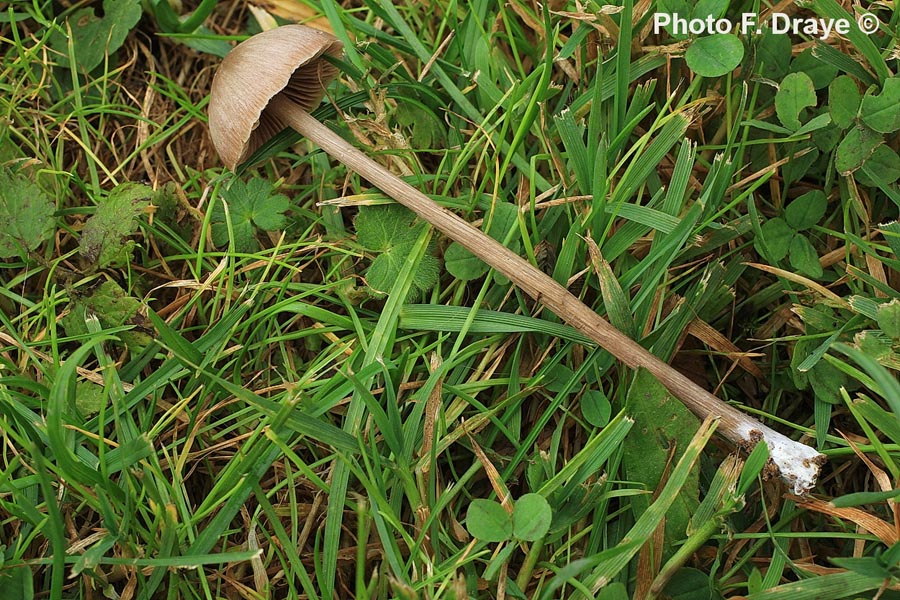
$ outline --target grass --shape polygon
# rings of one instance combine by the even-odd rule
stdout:
[[[356,213],[389,201],[306,142],[284,134],[235,175],[223,169],[207,136],[205,110],[218,50],[267,22],[245,2],[201,3],[205,29],[185,33],[149,2],[122,45],[88,72],[79,67],[85,48],[67,40],[66,20],[85,5],[11,2],[0,16],[0,167],[54,206],[46,237],[17,238],[13,229],[28,221],[2,188],[0,247],[0,598],[738,598],[890,598],[897,594],[896,478],[900,475],[898,253],[897,131],[877,131],[877,99],[857,104],[849,125],[838,125],[840,104],[854,101],[829,87],[839,75],[851,76],[860,98],[880,94],[896,69],[897,13],[872,6],[883,27],[876,35],[820,45],[799,37],[750,37],[741,67],[720,77],[694,77],[667,34],[653,35],[646,26],[658,3],[623,2],[624,11],[607,14],[594,4],[556,3],[548,13],[527,2],[404,3],[368,0],[360,3],[273,2],[270,17],[316,21],[346,42],[342,73],[317,115],[384,164],[539,267],[652,352],[728,402],[823,452],[830,459],[811,497],[796,497],[767,473],[765,448],[739,455],[646,374],[625,368],[495,272],[462,278],[444,263],[436,283],[413,302],[408,294],[428,253],[447,259],[449,242],[428,229],[408,242],[386,295],[368,286],[367,269],[380,254],[356,240]],[[212,244],[213,210],[235,178],[268,180],[290,200],[283,229],[252,229],[252,249]],[[134,227],[105,241],[121,258],[102,263],[79,246],[90,219],[109,210],[128,181],[144,185],[119,221]],[[808,74],[817,103],[800,113],[801,128],[789,129],[776,110],[776,87],[790,70]],[[835,157],[855,128],[866,128],[882,148],[848,174],[835,170]],[[826,208],[800,227],[785,210],[804,193],[822,191]],[[836,18],[848,9],[832,0],[817,0],[800,14]],[[794,225],[779,238],[776,218]],[[748,1],[728,11],[761,9]]]

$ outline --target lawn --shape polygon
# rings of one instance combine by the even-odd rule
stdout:
[[[14,0],[0,9],[0,599],[583,599],[779,599],[900,598],[900,305],[900,13],[892,3],[641,0],[404,2],[397,0],[68,1]],[[240,116],[209,117],[224,100],[209,98],[222,60],[242,39],[295,22],[328,32],[336,48],[309,80],[335,74],[311,114],[363,157],[263,124],[267,139],[247,157],[224,152],[213,129]],[[245,104],[279,55],[253,57],[243,89],[229,89],[229,103]]]

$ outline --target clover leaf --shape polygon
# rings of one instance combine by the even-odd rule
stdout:
[[[685,60],[689,68],[695,73],[704,77],[721,77],[733,71],[740,63],[744,56],[744,47],[741,41],[737,36],[730,34],[715,34],[695,39],[685,53]]]
[[[355,221],[358,242],[369,251],[377,254],[366,272],[366,280],[370,289],[377,294],[387,293],[397,279],[417,240],[427,225],[423,222],[417,222],[414,213],[399,205],[361,206]],[[437,283],[440,270],[440,262],[434,254],[435,249],[432,244],[416,266],[413,275],[408,301],[411,301],[430,289]]]
[[[798,197],[785,207],[785,219],[790,226],[797,231],[804,231],[816,225],[825,215],[827,207],[827,199],[824,193],[820,190],[813,190]]]
[[[211,230],[213,243],[219,247],[226,246],[229,241],[229,230],[233,236],[235,251],[242,253],[251,253],[259,249],[259,244],[255,237],[255,229],[271,231],[283,228],[286,223],[285,213],[291,204],[286,196],[274,193],[274,186],[265,179],[254,178],[245,183],[240,180],[235,180],[230,187],[221,193],[221,200],[227,203],[231,226],[230,231],[223,202],[216,202],[211,215]]]
[[[841,75],[833,80],[829,85],[829,110],[834,124],[841,128],[847,128],[852,124],[859,110],[861,99],[857,85],[854,79],[847,75]]]
[[[795,131],[801,127],[800,117],[804,110],[816,106],[817,100],[813,81],[805,72],[789,73],[781,83],[775,98],[776,113],[782,124],[790,130]]]
[[[900,111],[897,110],[897,106],[900,101],[900,77],[893,77],[885,80],[881,94],[867,94],[862,100],[860,114],[863,122],[873,130],[883,133],[891,133],[900,129]]]
[[[6,167],[0,167],[0,258],[19,256],[24,257],[52,235],[55,228],[54,205],[40,188],[30,180]]]
[[[819,222],[825,215],[827,207],[827,199],[823,191],[813,190],[795,199],[786,207],[783,218],[777,217],[770,219],[761,226],[761,238],[756,246],[769,261],[776,262],[788,257],[793,268],[810,277],[817,278],[822,276],[823,272],[815,248],[802,232],[811,228]]]

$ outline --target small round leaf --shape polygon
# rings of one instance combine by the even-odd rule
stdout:
[[[526,541],[536,541],[545,536],[549,529],[552,519],[552,511],[550,505],[542,495],[535,493],[530,493],[524,495],[517,500],[515,504],[512,517],[513,529],[513,535],[518,539]]]
[[[467,281],[479,278],[486,274],[489,268],[485,263],[457,242],[453,242],[447,249],[444,254],[444,260],[447,271],[457,279],[463,281]]]
[[[466,527],[472,536],[483,541],[492,542],[506,541],[512,537],[513,527],[511,515],[496,501],[484,499],[475,499],[469,506],[466,519]]]
[[[686,52],[685,59],[689,68],[695,73],[704,77],[719,77],[729,73],[739,65],[744,55],[744,47],[739,38],[731,34],[716,34],[695,39]]]
[[[820,264],[818,255],[815,249],[805,236],[798,234],[792,239],[790,249],[790,262],[792,266],[802,274],[811,278],[816,279],[822,276],[823,270]]]
[[[861,169],[855,172],[856,179],[865,186],[876,187],[880,184],[889,185],[900,179],[900,156],[891,148],[887,145],[882,145],[877,147],[873,153],[863,164]]]
[[[555,393],[559,393],[568,388],[569,392],[573,391],[569,385],[570,381],[574,378],[575,372],[565,365],[559,364],[553,370],[547,377],[545,381],[545,386],[547,390]]]
[[[589,424],[595,427],[605,427],[609,422],[611,414],[611,405],[607,397],[602,390],[588,390],[581,396],[581,407],[582,415]]]
[[[817,224],[825,215],[827,206],[827,199],[824,192],[820,190],[813,190],[802,195],[793,200],[785,209],[785,220],[792,228],[798,231],[802,231],[810,228]]]
[[[776,113],[779,119],[784,126],[794,131],[800,128],[801,124],[800,117],[804,110],[816,105],[817,99],[813,82],[806,73],[800,72],[788,74],[781,83],[775,98]]]
[[[778,217],[767,220],[761,227],[761,240],[762,252],[770,261],[777,262],[784,258],[789,253],[791,241],[795,235],[795,231],[785,223],[785,221]]]

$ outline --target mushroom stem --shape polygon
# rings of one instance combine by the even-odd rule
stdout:
[[[450,211],[444,208],[367,156],[283,95],[273,97],[266,109],[316,144],[327,153],[360,175],[501,273],[572,326],[584,333],[630,368],[642,367],[648,370],[690,410],[702,420],[711,415],[719,418],[718,432],[740,448],[751,449],[761,438],[767,442],[771,458],[785,481],[800,495],[814,486],[824,457],[812,448],[782,435],[722,401],[655,356],[609,323],[553,279],[518,255]]]

